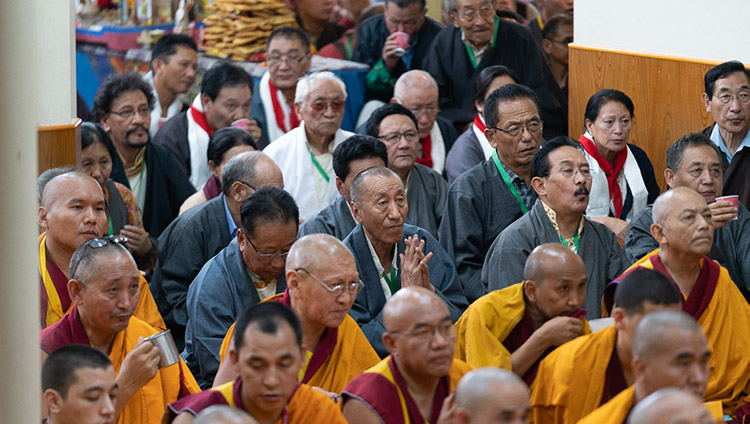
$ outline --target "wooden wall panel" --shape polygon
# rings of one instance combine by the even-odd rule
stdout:
[[[56,167],[65,165],[78,166],[77,158],[80,157],[80,141],[81,119],[76,119],[72,124],[49,126],[38,126],[37,130],[38,138],[38,167],[37,174],[41,174],[45,170]]]
[[[569,64],[569,135],[577,140],[583,128],[585,107],[589,97],[601,89],[610,88],[624,92],[633,100],[635,107],[635,118],[629,141],[644,149],[648,154],[654,167],[657,180],[662,189],[667,189],[663,175],[668,147],[684,134],[701,130],[713,122],[711,115],[707,113],[701,99],[703,91],[703,77],[706,71],[719,63],[593,48],[571,44]]]

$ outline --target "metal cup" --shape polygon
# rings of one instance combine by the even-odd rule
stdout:
[[[176,346],[172,336],[171,335],[171,330],[169,330],[145,338],[144,341],[150,342],[159,349],[160,362],[159,367],[162,368],[166,368],[179,362],[180,357]]]

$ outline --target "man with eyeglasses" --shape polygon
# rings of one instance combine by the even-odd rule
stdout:
[[[740,61],[730,61],[718,65],[707,72],[704,78],[705,92],[701,95],[707,112],[711,113],[715,123],[702,130],[721,150],[723,154],[722,160],[727,166],[724,175],[724,194],[738,194],[740,202],[746,205],[750,204],[750,179],[748,175],[750,171],[750,73]]]
[[[521,83],[531,88],[537,94],[544,123],[544,134],[547,139],[566,133],[567,113],[562,102],[566,101],[547,64],[540,46],[528,30],[521,25],[496,17],[493,0],[446,0],[445,8],[453,26],[444,29],[435,38],[426,60],[424,69],[436,80],[439,89],[441,115],[455,124],[470,123],[473,119],[473,85],[476,75],[484,68],[494,65],[504,65],[518,74]]]
[[[436,82],[426,71],[414,70],[404,73],[396,82],[392,103],[398,103],[408,108],[417,119],[419,132],[419,150],[416,162],[434,170],[439,174],[444,174],[446,157],[458,135],[455,129],[451,123],[438,115],[439,109],[439,94]]]
[[[232,157],[225,165],[222,172],[222,194],[197,207],[191,209],[176,218],[159,237],[158,245],[159,257],[150,283],[150,287],[160,311],[172,333],[175,343],[179,350],[183,350],[188,316],[186,301],[189,287],[206,262],[227,246],[235,237],[241,224],[241,206],[243,201],[258,188],[265,186],[283,188],[283,178],[279,169],[273,161],[261,152],[245,152]]]
[[[428,51],[433,39],[443,28],[442,24],[426,16],[427,9],[425,0],[386,0],[383,14],[367,20],[358,27],[357,40],[354,50],[352,60],[357,62],[364,63],[371,67],[366,77],[366,98],[387,101],[392,97],[396,80],[405,72],[416,69],[422,69]],[[406,50],[398,44],[397,33],[404,33],[408,36]]]
[[[471,370],[470,366],[458,359],[454,359],[455,332],[452,322],[452,316],[443,300],[429,289],[422,287],[407,287],[395,293],[384,306],[380,319],[384,325],[383,342],[390,355],[351,381],[343,391],[343,413],[350,423],[380,423],[391,424],[425,422],[438,423],[445,399],[453,392],[462,376]]]
[[[151,113],[154,100],[151,86],[136,73],[112,74],[99,88],[93,101],[93,112],[97,120],[110,135],[118,154],[113,159],[111,178],[131,189],[143,214],[143,227],[153,237],[158,237],[174,218],[178,216],[180,206],[195,190],[178,163],[166,149],[151,142],[149,132]]]
[[[456,275],[454,264],[430,233],[419,227],[404,223],[409,208],[403,183],[396,173],[385,167],[374,167],[361,172],[351,184],[351,206],[354,217],[358,224],[343,242],[352,251],[360,276],[366,287],[358,295],[351,313],[379,355],[384,358],[388,352],[383,344],[382,335],[385,330],[383,323],[383,306],[391,296],[406,287],[423,287],[435,293],[447,306],[454,321],[458,319],[468,305]]]
[[[260,187],[243,201],[240,209],[241,221],[236,237],[222,250],[205,264],[188,289],[186,302],[187,324],[185,335],[185,347],[182,354],[202,388],[210,388],[220,364],[219,351],[225,335],[239,313],[248,306],[282,292],[286,289],[284,270],[288,253],[296,239],[299,222],[299,212],[293,199],[286,191],[277,187]]]
[[[198,393],[200,389],[185,363],[181,360],[169,366],[161,367],[159,348],[144,339],[161,332],[134,316],[140,293],[140,273],[130,253],[115,237],[90,239],[77,248],[71,259],[71,275],[67,287],[74,304],[70,312],[55,324],[40,331],[40,344],[42,361],[60,347],[75,344],[91,346],[107,355],[116,368],[117,394],[114,403],[114,414],[117,424],[146,423],[158,423],[167,404],[192,393]]]
[[[551,352],[559,346],[581,335],[590,333],[589,325],[585,317],[586,311],[581,309],[586,293],[586,269],[580,257],[559,243],[546,243],[535,248],[526,261],[524,268],[524,280],[501,290],[493,291],[472,303],[456,324],[456,358],[464,360],[474,368],[489,366],[505,368],[522,377],[527,384],[531,385],[535,379],[539,363]]]
[[[294,198],[299,208],[300,217],[306,219],[315,214],[333,201],[338,193],[333,172],[332,159],[332,152],[340,143],[354,134],[341,129],[347,95],[345,83],[331,72],[325,71],[313,73],[299,79],[295,93],[295,112],[302,120],[298,127],[288,132],[265,148],[264,152],[278,164],[284,176],[285,188]]]
[[[288,289],[283,293],[266,300],[283,304],[291,308],[299,318],[302,325],[302,347],[306,353],[298,378],[300,383],[319,388],[335,400],[349,381],[380,360],[357,324],[348,314],[358,293],[364,286],[359,278],[352,254],[338,239],[326,234],[313,234],[300,239],[293,245],[286,263],[286,278]],[[234,324],[224,338],[220,354],[223,362],[214,382],[214,387],[235,380],[238,375],[236,369],[230,366],[226,358],[234,349],[231,342],[234,337]]]
[[[408,205],[407,223],[424,229],[436,238],[446,204],[448,185],[444,178],[436,171],[416,162],[419,149],[419,137],[418,122],[412,113],[405,107],[397,103],[389,103],[382,106],[373,112],[367,122],[366,127],[367,134],[381,140],[385,145],[388,151],[388,167],[398,175],[406,189]]]
[[[304,76],[310,69],[312,55],[310,51],[310,39],[307,33],[299,28],[291,27],[281,27],[273,30],[269,36],[266,46],[266,59],[268,68],[255,88],[253,92],[250,118],[255,120],[262,131],[262,136],[258,143],[259,148],[263,148],[283,135],[299,126],[300,118],[296,113],[294,105],[296,88],[298,79]]]
[[[622,273],[630,264],[615,235],[606,226],[592,221],[584,216],[587,207],[592,179],[588,164],[579,143],[567,137],[561,136],[547,142],[533,157],[531,185],[539,197],[529,212],[501,232],[488,250],[481,276],[482,285],[489,291],[505,288],[522,280],[524,263],[534,248],[545,243],[561,243],[582,258],[586,268],[587,279],[586,296],[582,306],[589,311],[586,316],[590,318],[601,318],[601,301],[606,285]]]
[[[232,125],[240,127],[257,140],[261,137],[261,131],[256,122],[249,120],[251,105],[253,81],[251,76],[243,69],[228,62],[220,62],[213,66],[204,74],[201,84],[201,91],[188,110],[177,115],[165,123],[154,137],[154,143],[163,147],[171,153],[184,173],[188,176],[193,186],[197,189],[201,188],[211,175],[206,155],[210,137],[219,129]]]

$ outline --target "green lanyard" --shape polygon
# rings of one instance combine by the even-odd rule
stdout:
[[[505,183],[508,187],[511,192],[516,198],[521,208],[523,214],[527,213],[528,209],[526,206],[517,190],[510,180],[501,163],[499,159],[496,151],[494,151],[492,155],[493,160],[501,176]]]
[[[113,235],[113,226],[111,218],[109,220],[109,230],[108,235],[111,236]]]
[[[574,242],[575,250],[576,254],[578,252],[579,244],[579,237],[578,230],[576,230],[576,232],[574,235]],[[560,235],[559,235],[561,242],[566,246],[568,246],[567,241]]]
[[[390,279],[388,275],[385,271],[382,275],[391,290],[391,294],[395,294],[398,289],[400,288],[398,284],[397,277],[396,269],[392,265],[390,272]]]
[[[327,183],[330,182],[330,178],[327,173],[320,164],[315,157],[315,156],[308,145],[308,149],[310,153],[311,159],[314,165],[320,173]]]
[[[464,43],[464,45],[469,57],[469,59],[473,67],[473,69],[477,69],[477,65],[476,59],[472,50],[468,43]],[[494,20],[495,22],[495,26],[493,36],[490,47],[494,47],[496,42],[499,24],[499,17],[495,16]]]
[[[352,40],[354,33],[353,31],[347,38],[346,45],[346,55],[345,59],[350,61],[353,55],[352,43]]]

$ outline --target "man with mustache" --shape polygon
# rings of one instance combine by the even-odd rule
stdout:
[[[465,361],[472,367],[494,366],[511,370],[521,377],[530,385],[534,380],[539,362],[558,346],[581,335],[590,333],[590,328],[584,316],[586,311],[581,309],[586,291],[586,270],[580,257],[559,243],[546,243],[534,249],[527,260],[524,269],[524,281],[504,289],[492,292],[482,297],[469,306],[457,323],[456,357]]]
[[[606,285],[625,270],[630,263],[618,243],[615,235],[603,225],[589,220],[584,216],[588,203],[588,196],[592,180],[588,164],[578,143],[565,136],[548,141],[533,157],[531,184],[539,199],[528,213],[503,230],[489,249],[482,272],[482,284],[490,291],[507,287],[523,279],[523,265],[533,249],[543,243],[562,243],[580,256],[586,266],[587,282],[586,298],[583,305],[588,311],[588,318],[601,317],[601,299]]]
[[[111,178],[131,189],[143,214],[143,224],[146,231],[153,237],[158,237],[161,233],[178,214],[180,206],[195,190],[170,153],[163,148],[150,142],[149,129],[154,98],[151,86],[136,73],[112,74],[99,88],[93,102],[93,112],[97,120],[110,135],[118,154],[113,159]]]

